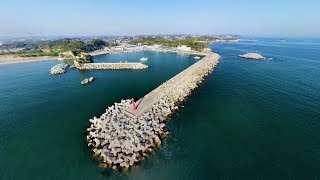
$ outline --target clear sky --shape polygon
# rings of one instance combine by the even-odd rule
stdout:
[[[120,35],[185,33],[196,34],[207,34],[211,35],[220,34],[233,34],[263,36],[320,36],[320,0],[191,0],[94,0],[0,0],[0,36],[11,36],[64,35]]]

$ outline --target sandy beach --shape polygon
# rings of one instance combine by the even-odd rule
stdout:
[[[121,50],[99,50],[89,53],[90,55],[94,56],[106,54],[112,54],[129,53],[142,51],[146,51],[165,52],[170,52],[182,54],[189,54],[198,55],[202,55],[202,54],[196,51],[189,51],[183,52],[185,51],[178,51],[174,49],[176,48],[164,49],[156,49],[151,46],[145,46],[147,47],[133,49]],[[15,55],[0,55],[0,64],[7,64],[18,63],[31,62],[47,60],[54,60],[59,58],[60,57],[50,56],[28,57],[22,57]]]
[[[59,57],[49,56],[32,57],[22,57],[15,55],[0,55],[0,64],[8,64],[17,63],[32,62],[36,61],[51,60],[57,59]]]
[[[0,64],[5,64],[20,63],[31,62],[49,60],[54,60],[60,58],[57,56],[48,56],[30,57],[22,57],[15,55],[0,55]],[[136,52],[132,50],[114,51],[115,50],[107,51],[103,50],[100,50],[89,53],[89,54],[93,56],[105,54],[112,54],[121,53],[125,53]]]

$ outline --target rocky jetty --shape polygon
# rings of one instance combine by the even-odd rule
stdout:
[[[98,157],[102,162],[99,167],[107,168],[127,170],[127,169],[143,160],[147,156],[155,151],[156,148],[160,145],[162,140],[169,134],[165,129],[166,123],[170,115],[177,110],[179,105],[203,80],[208,75],[213,71],[214,67],[218,64],[219,56],[212,53],[207,56],[163,84],[150,93],[161,90],[162,94],[158,94],[154,99],[153,103],[141,114],[137,116],[128,113],[128,109],[132,109],[131,100],[124,100],[111,106],[98,118],[95,117],[89,120],[91,124],[87,131],[86,139],[94,154],[94,157]]]
[[[67,68],[69,65],[64,63],[59,63],[61,64],[58,64],[54,66],[50,69],[50,74],[53,75],[62,74],[66,72]]]
[[[73,60],[78,62],[79,63],[91,63],[93,62],[92,57],[90,54],[82,52],[78,53],[77,54],[71,51],[66,51],[68,52],[64,52],[59,54],[59,58],[57,59],[62,60]]]
[[[261,55],[262,54],[254,53],[246,53],[248,54],[239,55],[239,57],[240,57],[248,59],[261,60],[265,59],[267,58]]]
[[[58,60],[68,60],[75,59],[75,55],[76,56],[72,51],[67,51],[65,52],[59,53],[59,56]]]
[[[74,63],[77,69],[82,70],[127,70],[131,69],[135,70],[144,69],[148,67],[148,66],[139,62],[140,63],[90,63],[80,64],[76,62]]]
[[[89,77],[91,78],[86,78],[81,81],[82,86],[83,85],[88,84],[94,81],[96,79],[93,77]]]

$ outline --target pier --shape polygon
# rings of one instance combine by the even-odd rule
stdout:
[[[203,58],[172,78],[161,85],[146,95],[136,102],[137,107],[134,109],[130,99],[124,100],[109,107],[99,118],[95,117],[89,120],[91,124],[87,131],[87,138],[88,146],[92,147],[93,152],[95,157],[98,157],[101,161],[100,167],[104,168],[121,169],[126,170],[132,166],[142,161],[145,157],[154,152],[161,142],[169,133],[165,129],[166,123],[172,113],[173,113],[180,107],[178,107],[204,79],[207,76],[212,72],[219,62],[220,55],[210,52],[202,54]]]
[[[148,66],[144,64],[139,62],[135,63],[88,63],[80,64],[75,61],[74,60],[75,67],[80,70],[131,70],[129,69],[135,70],[139,70],[147,68]]]

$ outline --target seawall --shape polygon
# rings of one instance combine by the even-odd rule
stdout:
[[[75,62],[75,67],[80,70],[127,70],[131,69],[135,70],[144,69],[148,67],[147,65],[140,63],[86,63],[81,65]]]
[[[165,138],[169,133],[165,130],[166,123],[170,115],[176,111],[178,107],[197,86],[203,81],[205,77],[209,75],[218,64],[220,56],[214,53],[205,53],[203,58],[191,66],[164,83],[146,95],[137,102],[137,109],[133,111],[131,100],[124,100],[111,106],[98,118],[95,117],[89,120],[91,124],[87,131],[87,137],[88,146],[92,147],[93,154],[101,160],[100,168],[127,169],[143,160],[147,156],[153,152],[161,144],[161,140]]]

